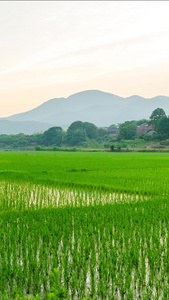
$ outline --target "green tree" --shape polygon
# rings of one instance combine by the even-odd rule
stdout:
[[[161,108],[156,108],[158,109],[155,109],[152,113],[150,117],[150,124],[152,124],[155,131],[156,129],[157,131],[158,123],[159,122],[161,118],[166,117],[165,111]]]
[[[121,139],[132,140],[130,139],[135,139],[137,134],[137,127],[133,122],[127,121],[125,122],[121,124],[120,123],[119,130],[119,136]]]
[[[103,137],[108,136],[108,133],[106,129],[100,128],[98,130],[99,137]]]
[[[138,126],[144,123],[148,124],[149,122],[149,120],[145,119],[141,119],[137,121],[136,122],[137,127]]]
[[[98,128],[93,124],[88,122],[84,122],[83,125],[84,125],[84,129],[88,138],[90,139],[94,139],[98,137],[99,131],[98,133]]]
[[[109,126],[108,129],[117,129],[119,127],[115,124],[113,124]]]
[[[169,118],[165,116],[163,117],[159,120],[159,121],[157,125],[157,129],[158,133],[163,134],[169,134]]]
[[[44,133],[42,137],[42,144],[46,146],[50,146],[54,145],[57,146],[61,146],[62,140],[62,128],[60,127],[54,127],[50,128],[46,131]]]
[[[74,122],[73,122],[69,127],[67,131],[67,141],[69,146],[73,146],[78,145],[78,144],[87,140],[87,138],[83,123],[84,122],[78,121]]]
[[[76,121],[72,123],[69,127],[67,131],[71,130],[73,131],[80,130],[78,129],[84,130],[83,122],[81,121]]]

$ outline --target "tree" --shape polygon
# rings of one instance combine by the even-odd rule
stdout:
[[[155,131],[156,129],[157,131],[158,123],[159,122],[161,118],[166,117],[165,111],[161,108],[156,108],[158,109],[155,109],[152,113],[150,117],[150,121],[151,119],[150,124],[152,124]]]
[[[123,139],[130,140],[136,138],[137,132],[137,127],[133,122],[127,121],[125,122],[121,124],[120,123],[119,130],[119,137]]]
[[[100,128],[98,130],[99,137],[103,137],[108,136],[108,133],[106,129]]]
[[[115,124],[113,124],[109,126],[108,129],[117,129],[119,127]]]
[[[88,138],[90,139],[94,139],[98,137],[99,131],[98,133],[98,128],[93,124],[88,122],[84,122],[83,125],[84,125],[84,129]]]
[[[163,116],[159,121],[157,125],[157,131],[161,134],[169,134],[169,118],[168,118],[165,116]]]
[[[81,121],[76,121],[72,123],[69,127],[67,131],[71,130],[73,131],[80,130],[78,129],[84,130],[83,122]]]
[[[86,131],[85,133],[83,122],[79,121],[76,121],[72,123],[69,127],[67,131],[67,141],[70,146],[74,146],[80,143],[81,142],[87,141],[86,140]]]
[[[50,128],[46,131],[44,133],[42,137],[42,144],[46,146],[50,146],[54,145],[57,146],[61,146],[62,140],[62,128],[60,127],[54,127]]]
[[[137,121],[136,122],[137,127],[138,126],[144,123],[148,124],[149,122],[149,120],[145,119],[141,119]]]

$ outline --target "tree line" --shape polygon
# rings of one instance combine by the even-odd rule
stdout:
[[[141,139],[150,140],[160,140],[169,138],[169,117],[167,117],[165,111],[161,108],[156,108],[152,113],[149,118],[149,120],[144,119],[137,121],[127,121],[119,125],[119,139],[129,140],[133,139],[133,140],[137,138],[137,127],[142,124],[145,123],[148,125],[152,125],[152,129],[153,133],[151,137],[148,133],[144,132],[142,136],[140,136]]]
[[[84,147],[90,144],[90,142],[94,144],[100,144],[100,142],[105,142],[110,139],[106,129],[99,128],[91,123],[87,122],[76,121],[71,124],[66,132],[60,127],[56,126],[50,128],[43,133],[36,133],[32,135],[26,135],[22,133],[14,135],[10,135],[2,134],[0,136],[0,148],[20,148],[20,147],[24,148],[37,145],[47,147],[55,146],[58,147],[66,146],[68,147],[79,146]]]
[[[99,128],[95,125],[91,123],[87,122],[77,121],[73,122],[65,132],[61,127],[56,126],[49,129],[42,133],[38,133],[31,135],[26,135],[22,133],[13,135],[0,134],[0,148],[23,148],[39,146],[46,147],[75,147],[73,146],[82,147],[100,147],[109,148],[110,143],[115,141],[119,142],[123,140],[134,140],[138,138],[137,133],[137,127],[143,123],[152,124],[154,133],[151,137],[146,133],[139,137],[142,139],[149,140],[160,140],[169,138],[169,117],[167,117],[165,111],[161,108],[156,108],[152,113],[149,120],[144,119],[137,121],[127,121],[123,123],[116,125],[112,124],[109,128]],[[117,137],[110,136],[107,129],[118,129],[119,133]]]

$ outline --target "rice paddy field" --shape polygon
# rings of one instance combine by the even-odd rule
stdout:
[[[0,300],[9,299],[34,299],[28,296],[38,299],[85,299],[147,299],[169,299],[169,198],[169,154],[165,153],[70,153],[62,152],[0,152]],[[58,285],[64,288],[65,295],[56,296],[51,293],[54,283],[53,270],[58,270]]]

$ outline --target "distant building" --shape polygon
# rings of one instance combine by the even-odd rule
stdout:
[[[138,126],[137,127],[137,135],[138,137],[142,135],[143,133],[147,133],[148,135],[152,135],[153,133],[157,134],[156,133],[153,129],[152,125],[148,125],[147,123],[144,123]],[[106,129],[109,136],[118,137],[119,135],[119,128],[103,128]]]
[[[144,133],[147,133],[149,135],[153,135],[151,134],[156,133],[153,129],[152,125],[149,125],[145,123],[142,124],[137,127],[137,135],[140,136]]]
[[[118,137],[119,133],[119,128],[108,128],[107,131],[110,136]]]

